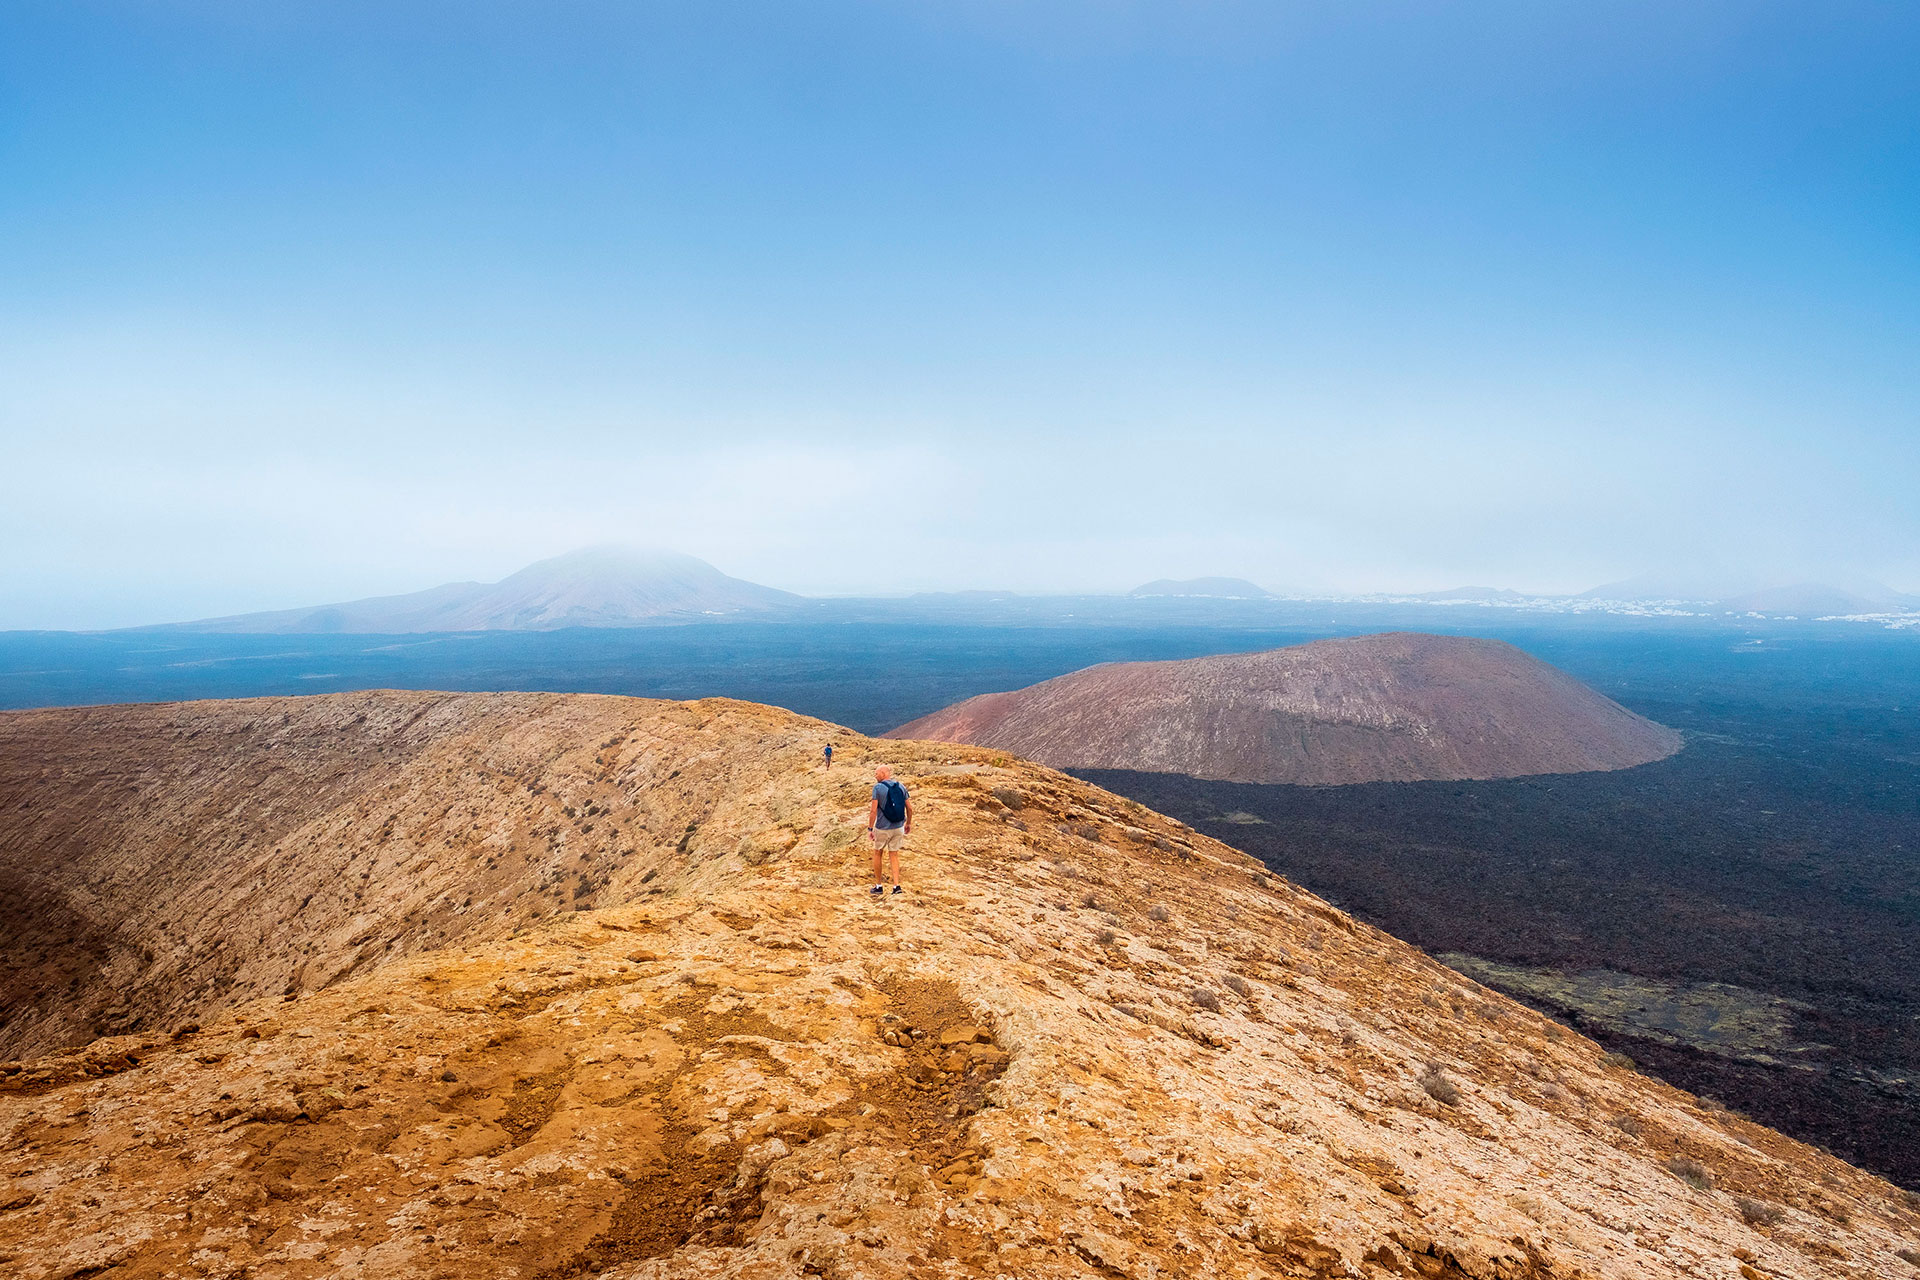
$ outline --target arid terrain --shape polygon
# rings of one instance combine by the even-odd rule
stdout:
[[[0,796],[8,1061],[0,1071],[0,1261],[19,1276],[1295,1276],[1894,1277],[1920,1266],[1920,1212],[1889,1184],[1633,1071],[1589,1041],[1308,895],[1236,851],[1099,788],[984,748],[875,740],[764,706],[590,696],[392,693],[11,713],[0,717]],[[865,895],[865,766],[882,758],[898,767],[917,804],[905,895],[876,901]],[[818,748],[831,740],[841,765],[822,773]]]
[[[1323,785],[1378,781],[1478,779],[1625,768],[1664,757],[1679,749],[1680,735],[1628,711],[1573,678],[1501,641],[1411,633],[1391,633],[1317,642],[1258,653],[1095,666],[1013,692],[981,695],[910,722],[887,735],[994,746],[1057,767],[1175,773],[1221,781]]]

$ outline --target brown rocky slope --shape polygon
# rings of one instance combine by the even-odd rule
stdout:
[[[1021,690],[977,696],[911,722],[884,736],[995,746],[1059,768],[1098,768],[1175,773],[1221,781],[1319,785],[1382,781],[1482,779],[1625,768],[1666,757],[1681,747],[1679,734],[1634,714],[1566,674],[1499,640],[1408,633],[1390,633],[1322,641],[1257,653],[1092,666]]]
[[[367,695],[0,715],[7,875],[47,840],[67,854],[34,864],[33,890],[91,924],[68,980],[76,1001],[111,986],[143,1029],[0,1068],[0,1267],[30,1277],[1335,1276],[1898,1276],[1920,1220],[1888,1184],[1603,1059],[1596,1046],[1264,873],[1246,857],[1111,794],[994,752],[924,742],[880,743],[767,707],[554,695]],[[882,757],[899,767],[917,801],[908,895],[874,902],[864,894],[864,764]],[[32,1004],[21,1039],[60,1038],[55,1014]],[[846,767],[820,772],[816,751],[830,734]],[[231,904],[184,887],[210,877]]]

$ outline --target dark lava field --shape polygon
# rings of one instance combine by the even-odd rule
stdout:
[[[1083,770],[1083,775],[1258,856],[1275,869],[1380,927],[1439,955],[1499,962],[1499,968],[1463,963],[1469,973],[1568,1021],[1662,1077],[1898,1181],[1920,1189],[1920,714],[1912,685],[1919,646],[1879,651],[1885,664],[1838,705],[1820,692],[1837,674],[1817,650],[1757,655],[1752,676],[1711,660],[1647,671],[1606,691],[1641,713],[1686,731],[1688,744],[1676,757],[1629,770],[1484,782],[1386,783],[1320,788],[1220,783],[1162,774]]]

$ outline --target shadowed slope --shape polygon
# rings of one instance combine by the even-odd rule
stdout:
[[[1680,735],[1629,712],[1566,674],[1501,641],[1402,633],[1323,641],[1259,653],[1095,666],[1013,692],[981,695],[902,726],[886,736],[961,742],[1001,748],[1059,768],[1104,768],[1175,773],[1224,781],[1309,784],[1488,778],[1630,767],[1669,755],[1680,746]]]
[[[350,849],[390,851],[368,878],[362,926],[419,916],[410,883],[515,822],[573,852],[611,823],[648,851],[650,875],[614,874],[596,906],[502,936],[521,897],[470,909],[459,942],[376,961],[322,991],[232,1005],[216,991],[197,1029],[100,1038],[80,1051],[0,1067],[0,1262],[20,1276],[684,1277],[1097,1275],[1594,1277],[1891,1275],[1917,1222],[1883,1182],[1603,1060],[1596,1046],[1264,873],[1245,856],[1096,787],[985,751],[924,742],[878,744],[768,707],[570,697],[361,695],[288,702],[127,709],[193,739],[134,783],[73,763],[45,774],[16,756],[5,772],[94,797],[116,836],[66,881],[48,864],[40,883],[81,902],[115,849],[130,863],[172,789],[240,766],[222,757],[288,754],[305,780],[274,791],[260,844],[221,819],[225,783],[196,794],[195,820],[225,834],[172,861],[173,878],[321,858],[292,834],[333,814]],[[842,761],[894,763],[916,797],[908,895],[875,902],[864,894],[865,769],[818,770],[821,736],[835,732]],[[198,925],[264,956],[338,947],[208,915]],[[140,914],[131,898],[92,917],[109,938]],[[103,737],[102,712],[68,712],[67,730]],[[26,720],[49,748],[59,726],[42,712]]]
[[[323,987],[397,955],[467,939],[497,937],[541,917],[647,893],[649,880],[684,863],[700,840],[684,815],[691,806],[700,814],[739,783],[729,750],[700,751],[655,769],[662,752],[677,753],[684,725],[709,716],[695,707],[596,695],[375,693],[0,713],[0,1053],[42,1052],[105,1032],[163,1028],[249,998]],[[749,736],[732,745],[751,760],[761,744]]]

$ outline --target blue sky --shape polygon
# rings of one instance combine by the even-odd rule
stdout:
[[[1152,577],[1234,573],[1274,586],[1418,589],[1478,583],[1567,591],[1650,569],[1708,565],[1770,577],[1861,573],[1920,588],[1920,13],[1906,4],[542,4],[12,3],[0,7],[0,424],[0,626],[99,626],[288,605],[503,574],[536,557],[599,541],[670,545],[774,586],[828,592],[937,588],[1122,589]]]

